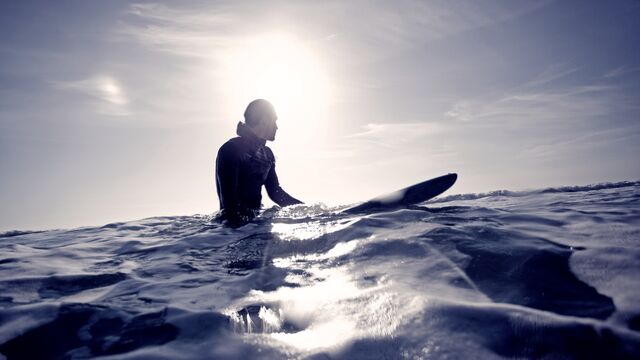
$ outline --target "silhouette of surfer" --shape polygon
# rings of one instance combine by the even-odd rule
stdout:
[[[276,132],[278,128],[276,123],[277,117],[274,107],[271,103],[263,99],[258,99],[251,102],[247,107],[244,114],[245,123],[239,122],[237,126],[237,137],[231,139],[221,146],[218,152],[216,160],[216,185],[221,211],[217,219],[233,227],[241,226],[245,224],[256,216],[261,206],[261,189],[264,184],[268,195],[277,205],[285,206],[303,203],[291,196],[281,188],[275,168],[275,158],[271,149],[265,145],[267,141],[274,141]]]

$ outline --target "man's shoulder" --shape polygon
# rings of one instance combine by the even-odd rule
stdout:
[[[273,151],[268,146],[264,146],[265,151],[272,161],[275,161],[275,157]]]
[[[227,150],[236,149],[240,147],[241,147],[242,140],[241,137],[235,137],[226,141],[220,148],[221,150],[223,149]]]
[[[219,149],[218,152],[218,156],[223,155],[228,155],[237,154],[241,149],[241,138],[239,137],[234,137],[225,142]]]

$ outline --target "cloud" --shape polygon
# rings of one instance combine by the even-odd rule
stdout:
[[[371,123],[363,126],[362,131],[342,137],[340,141],[333,142],[321,150],[322,158],[339,159],[345,160],[342,167],[352,169],[370,168],[374,169],[379,166],[390,167],[397,167],[415,162],[417,157],[422,162],[433,162],[437,159],[443,160],[452,158],[456,152],[452,144],[444,140],[451,128],[444,123],[426,122],[419,123]]]
[[[554,65],[537,76],[511,89],[491,92],[475,98],[463,99],[455,102],[445,116],[469,136],[492,139],[486,146],[500,145],[496,150],[496,154],[523,161],[566,158],[580,154],[594,154],[598,149],[614,144],[622,147],[621,143],[638,135],[640,129],[632,119],[639,108],[635,100],[627,94],[623,85],[613,83],[599,76],[594,78],[579,73],[581,69]]]
[[[441,123],[427,122],[421,123],[372,123],[365,125],[363,131],[346,136],[345,139],[350,139],[355,141],[366,142],[373,144],[380,147],[389,148],[398,148],[415,142],[428,137],[436,136],[446,130],[445,125]]]
[[[236,4],[229,6],[224,4],[176,7],[154,3],[132,4],[128,10],[128,14],[132,16],[115,33],[132,39],[152,49],[178,56],[195,59],[218,59],[229,48],[235,45],[242,35],[248,33],[253,29],[257,30],[264,21],[255,21],[261,19],[254,8],[248,7],[244,4]]]
[[[444,38],[461,32],[486,26],[509,20],[528,12],[540,6],[545,2],[535,4],[519,1],[512,2],[509,7],[495,2],[485,2],[481,4],[475,2],[442,0],[444,1],[426,1],[404,0],[391,2],[386,1],[374,2],[372,7],[370,2],[344,2],[343,14],[350,14],[351,21],[363,34],[367,34],[382,44],[391,45],[415,46],[417,44]]]
[[[549,158],[559,154],[564,154],[570,156],[577,153],[587,153],[596,149],[628,140],[637,139],[640,134],[640,126],[633,125],[625,127],[619,127],[611,129],[605,129],[589,133],[583,135],[557,142],[541,144],[528,149],[523,155],[528,157]]]
[[[381,80],[366,73],[362,64],[374,63],[430,41],[440,40],[458,33],[512,19],[540,6],[545,2],[513,1],[507,5],[491,1],[481,5],[466,1],[432,1],[403,0],[396,2],[379,1],[267,2],[262,1],[199,3],[188,2],[172,3],[147,3],[130,5],[122,23],[114,32],[117,38],[154,51],[158,56],[152,62],[172,64],[171,70],[161,75],[166,78],[172,76],[187,78],[195,72],[199,72],[198,78],[191,78],[191,83],[209,93],[209,98],[221,99],[217,107],[222,115],[229,114],[247,99],[237,99],[248,92],[238,67],[238,54],[255,53],[247,50],[269,35],[287,35],[312,52],[324,69],[329,83],[335,84],[331,97],[333,102],[347,102],[364,98]],[[245,62],[259,64],[260,57],[253,55]]]
[[[302,36],[306,34],[313,41],[338,41],[343,38],[351,48],[351,52],[382,55],[389,53],[380,49],[413,47],[417,44],[439,39],[465,31],[509,20],[543,6],[548,2],[512,1],[508,5],[490,2],[481,4],[465,1],[431,1],[403,0],[393,2],[377,1],[277,2],[264,2],[220,3],[209,5],[170,7],[166,5],[150,3],[130,5],[128,13],[134,17],[120,30],[121,34],[134,38],[153,49],[191,58],[217,58],[224,49],[235,44],[241,38],[255,34],[277,31],[291,32]]]
[[[578,86],[573,88],[545,91],[522,91],[495,97],[488,96],[478,99],[461,101],[455,104],[451,110],[446,113],[447,116],[464,122],[479,121],[486,125],[496,125],[521,126],[529,123],[538,125],[558,120],[569,121],[607,114],[612,105],[604,96],[608,94],[609,87],[603,86]]]
[[[577,67],[571,67],[566,64],[552,64],[545,70],[537,76],[529,81],[522,86],[525,87],[533,88],[554,83],[569,76],[569,75],[574,74],[581,68]]]
[[[166,52],[185,57],[206,58],[214,57],[220,47],[231,45],[228,36],[228,31],[239,28],[240,22],[232,20],[231,14],[214,11],[195,8],[187,9],[172,8],[165,5],[148,3],[150,4],[132,4],[129,9],[129,14],[134,16],[135,20],[127,22],[115,32],[121,35],[132,38],[146,46],[156,50]]]
[[[603,78],[607,79],[618,78],[640,70],[640,67],[619,66],[609,70],[605,72],[602,76]]]
[[[529,124],[539,126],[548,123],[561,121],[566,124],[612,113],[614,107],[618,107],[627,103],[620,94],[620,89],[614,85],[587,79],[579,83],[568,82],[567,77],[579,71],[579,68],[570,68],[554,65],[532,79],[515,88],[492,92],[476,98],[459,100],[453,104],[451,108],[445,115],[452,119],[463,122],[476,122],[480,125],[492,126],[519,127]]]
[[[131,114],[128,108],[129,100],[121,84],[115,77],[107,75],[98,75],[76,81],[58,81],[53,83],[58,89],[68,90],[83,94],[94,99],[94,103],[97,112],[109,115],[120,116],[126,116]]]

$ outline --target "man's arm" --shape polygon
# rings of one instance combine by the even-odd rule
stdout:
[[[274,202],[280,206],[286,206],[298,204],[302,204],[303,202],[294,198],[287,193],[280,187],[278,178],[276,173],[275,166],[275,161],[268,174],[265,184],[266,189],[269,196]]]

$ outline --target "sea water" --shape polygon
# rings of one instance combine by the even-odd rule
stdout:
[[[400,210],[357,215],[341,214],[342,207],[307,205],[265,210],[255,222],[238,229],[225,228],[208,216],[160,217],[96,227],[36,232],[11,231],[0,235],[0,358],[14,359],[83,358],[120,359],[271,359],[289,358],[332,359],[424,359],[575,358],[640,359],[640,181],[524,192],[503,191],[445,197]]]

